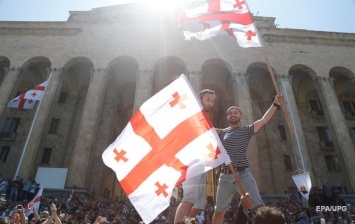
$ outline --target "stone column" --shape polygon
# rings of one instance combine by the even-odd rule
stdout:
[[[93,158],[92,152],[93,142],[95,141],[96,133],[98,129],[98,124],[104,96],[106,78],[106,69],[91,69],[91,78],[89,86],[87,92],[83,109],[83,112],[80,121],[79,128],[72,157],[71,163],[67,180],[67,186],[71,186],[75,185],[76,187],[83,188],[89,185],[89,181],[91,181],[91,173],[88,173],[92,164],[90,164],[90,159]]]
[[[233,72],[232,75],[235,81],[236,95],[236,101],[237,99],[236,105],[240,107],[242,111],[243,116],[242,117],[242,127],[249,124],[254,123],[252,106],[251,102],[252,102],[250,94],[249,85],[249,74],[244,74]],[[257,147],[256,139],[254,136],[250,141],[247,152],[247,157],[250,162],[250,167],[252,171],[253,175],[255,179],[258,184],[260,190],[262,190],[262,182],[259,155]]]
[[[20,68],[10,67],[5,69],[5,77],[0,87],[0,121],[6,108],[11,96],[12,91],[15,85],[18,78],[23,71],[22,68]]]
[[[34,164],[33,164],[39,147],[41,142],[42,136],[44,130],[46,125],[49,112],[54,99],[55,94],[58,88],[60,88],[62,82],[61,75],[65,69],[61,68],[57,69],[57,68],[48,69],[49,77],[49,82],[44,94],[41,104],[40,101],[36,107],[40,106],[37,115],[32,119],[35,119],[31,133],[29,133],[27,147],[22,150],[26,150],[25,151],[23,159],[22,164],[20,164],[19,175],[21,177],[33,176],[37,172],[33,169]]]
[[[134,106],[133,111],[134,114],[144,102],[148,100],[151,96],[151,87],[152,83],[153,71],[149,71],[145,70],[146,71],[138,71],[137,76],[137,80]]]
[[[323,77],[317,76],[315,81],[318,83],[317,88],[321,102],[323,105],[324,112],[330,129],[334,139],[335,151],[339,158],[341,170],[347,171],[350,184],[352,188],[351,191],[354,192],[355,190],[355,167],[353,164],[355,160],[355,155],[354,146],[347,126],[341,109],[336,95],[333,86],[332,79],[327,78]]]
[[[187,72],[186,76],[187,76],[190,83],[196,93],[197,97],[202,88],[202,71],[193,71],[191,72]]]
[[[303,131],[302,124],[299,114],[297,104],[294,95],[291,83],[292,79],[292,76],[286,76],[282,75],[277,77],[278,80],[281,86],[281,92],[284,97],[286,110],[289,117],[290,124],[286,124],[288,128],[293,128],[289,132],[293,131],[294,136],[291,136],[293,153],[294,153],[294,157],[297,170],[301,172],[310,172],[310,174],[312,170],[312,165],[306,143],[305,136]]]
[[[206,173],[206,197],[212,197],[215,201],[215,195],[217,190],[218,182],[217,171],[218,173],[218,168],[214,168]],[[202,81],[203,75],[202,71],[190,71],[192,72],[187,72],[186,74],[191,85],[197,96],[197,98],[199,94],[202,89],[203,89],[202,85]],[[214,105],[215,108],[218,105]]]

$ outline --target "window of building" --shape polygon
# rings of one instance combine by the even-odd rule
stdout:
[[[60,119],[52,119],[52,121],[49,132],[51,134],[57,134],[58,129],[60,121]]]
[[[44,148],[43,155],[42,154],[41,164],[49,164],[50,159],[52,151],[52,148]]]
[[[338,156],[334,155],[325,155],[324,158],[325,156],[325,161],[327,166],[327,170],[331,172],[338,172],[340,171],[339,160]]]
[[[3,126],[1,130],[0,137],[0,139],[4,139],[12,141],[14,141],[15,135],[21,119],[19,118],[9,118],[9,117],[5,119]]]
[[[322,108],[322,106],[320,100],[315,100],[311,99],[309,100],[310,104],[312,113],[312,115],[319,116],[324,116],[324,112]]]
[[[290,155],[283,155],[284,161],[285,170],[287,171],[291,171],[293,170],[291,160]]]
[[[0,152],[0,162],[6,162],[8,154],[9,154],[10,148],[9,146],[2,146]]]
[[[285,129],[283,125],[278,125],[278,129],[279,139],[281,141],[286,141],[287,139]]]
[[[343,103],[347,119],[348,118],[355,118],[355,102],[353,101],[343,101]]]
[[[351,130],[351,134],[354,139],[355,137],[355,127],[352,127]]]
[[[327,127],[317,127],[318,134],[320,139],[320,144],[321,148],[334,147],[332,136],[329,128]]]
[[[61,92],[60,95],[58,102],[59,103],[66,103],[67,98],[68,96],[68,92]]]

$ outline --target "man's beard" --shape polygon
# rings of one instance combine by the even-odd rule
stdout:
[[[207,108],[208,107],[204,107],[204,109],[207,113],[208,112],[211,110],[211,107]]]
[[[240,121],[241,120],[237,118],[235,119],[229,119],[229,123],[232,124],[238,124]]]

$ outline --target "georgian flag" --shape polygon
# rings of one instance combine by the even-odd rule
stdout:
[[[23,99],[18,96],[10,101],[9,101],[7,106],[11,108],[26,109],[32,109],[34,106],[36,101],[35,100],[31,100]]]
[[[24,99],[41,100],[43,97],[45,89],[46,88],[48,84],[48,80],[44,82],[30,90],[29,90],[23,94],[22,94],[19,96],[23,95],[22,98]]]
[[[48,80],[28,91],[18,96],[10,101],[9,102],[7,106],[11,108],[26,109],[32,109],[34,105],[37,100],[41,100],[43,97],[45,89],[46,88],[48,84]]]
[[[155,95],[145,102],[133,116],[128,124],[114,142],[106,149],[102,155],[103,160],[106,165],[115,171],[121,186],[145,223],[150,223],[163,211],[169,206],[174,187],[178,185],[187,179],[203,173],[216,167],[223,163],[230,164],[230,159],[218,137],[217,133],[195,94],[192,89],[185,75],[181,76]]]
[[[183,11],[180,14],[180,20],[186,21],[191,20],[198,20],[202,22],[204,21],[219,20],[227,20],[237,22],[243,24],[248,24],[252,23],[252,19],[244,0],[200,0],[198,1],[193,1],[185,7]]]
[[[258,36],[257,31],[254,25],[252,17],[244,0],[200,0],[198,1],[194,1],[184,8],[180,15],[179,19],[181,28],[184,30],[184,35],[186,39],[196,38],[198,40],[205,40],[215,36],[229,35],[235,38],[241,47],[261,47],[262,44]]]
[[[192,38],[195,38],[199,40],[206,40],[212,37],[217,36],[232,36],[236,38],[236,40],[241,47],[261,47],[260,43],[257,37],[257,33],[253,25],[243,25],[236,23],[225,22],[216,20],[217,21],[210,21],[206,23],[202,24],[198,24],[194,25],[196,32],[186,31],[183,32],[186,39],[189,40]],[[206,33],[205,26],[210,27]]]
[[[37,212],[39,211],[39,209],[42,197],[43,191],[43,187],[40,187],[39,191],[38,192],[34,198],[27,204],[26,205],[25,207],[24,205],[25,211],[26,217],[27,217],[31,214],[33,213],[33,208],[29,206],[31,205],[34,206]]]

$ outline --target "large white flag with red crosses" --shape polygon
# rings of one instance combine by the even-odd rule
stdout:
[[[48,80],[28,91],[18,96],[10,101],[9,101],[7,106],[11,108],[26,109],[32,109],[36,101],[41,100],[42,100],[44,93],[48,83]]]
[[[195,38],[199,40],[205,40],[215,36],[229,35],[235,38],[241,47],[261,47],[262,45],[253,22],[252,16],[249,11],[245,0],[198,0],[194,1],[191,1],[182,11],[179,18],[180,22],[180,25],[184,31],[184,35],[186,39]]]
[[[223,163],[230,163],[230,159],[218,137],[217,133],[195,94],[192,89],[185,75],[181,76],[155,95],[145,102],[133,116],[128,124],[117,138],[104,152],[102,156],[104,163],[115,171],[121,186],[145,223],[149,223],[169,206],[174,187],[183,182],[184,180],[203,173]]]

